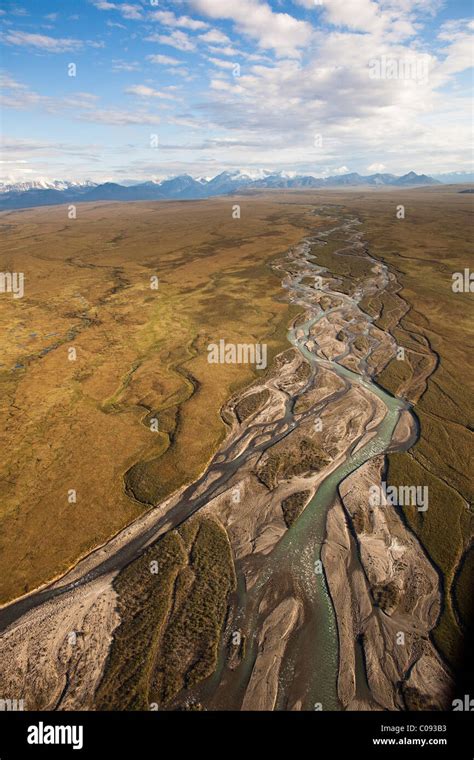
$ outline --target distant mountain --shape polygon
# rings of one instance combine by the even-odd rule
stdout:
[[[33,181],[12,184],[0,183],[0,210],[5,210],[17,208],[26,208],[40,206],[55,205],[79,199],[95,187],[95,183],[89,181],[81,182],[72,182],[60,180],[47,180],[40,178]]]
[[[470,171],[456,171],[433,175],[433,177],[442,183],[447,184],[470,183],[474,182],[474,172]]]
[[[397,178],[395,175],[387,173],[375,173],[377,174],[370,175],[366,178],[370,185],[388,185],[393,183]]]
[[[56,190],[61,191],[68,190],[80,192],[85,191],[97,184],[90,181],[78,182],[71,182],[63,180],[47,180],[43,178],[38,178],[37,180],[15,183],[6,183],[0,182],[0,194],[16,192],[26,192],[32,190]]]
[[[238,172],[231,172],[225,171],[206,182],[201,183],[204,188],[207,195],[227,194],[249,185],[255,182],[254,178],[244,173]]]
[[[126,187],[116,183],[107,182],[96,186],[84,193],[82,197],[82,201],[113,200],[128,200],[128,193],[133,193],[133,187]],[[64,193],[65,196],[69,196],[69,193]]]
[[[156,185],[162,199],[193,199],[207,196],[206,188],[209,183],[198,182],[189,175],[184,175],[168,179]],[[144,186],[135,186],[135,191]]]
[[[168,179],[158,183],[151,181],[126,187],[115,183],[106,183],[97,186],[83,195],[82,202],[104,200],[126,201],[145,200],[183,200],[196,199],[202,197],[208,197],[209,193],[206,192],[206,184],[199,182],[188,175],[184,175]]]
[[[440,184],[438,181],[426,175],[418,175],[412,171],[400,177],[395,179],[391,184],[395,186],[413,186]]]
[[[78,202],[168,200],[191,200],[264,189],[274,189],[337,188],[363,186],[379,186],[412,187],[439,184],[438,180],[423,174],[419,175],[412,171],[400,177],[390,174],[377,173],[369,176],[363,176],[357,173],[348,173],[323,178],[284,172],[270,172],[262,170],[257,172],[225,171],[210,179],[204,178],[195,179],[187,174],[158,181],[151,181],[134,184],[122,184],[107,182],[97,185],[91,182],[76,183],[58,180],[48,181],[41,179],[32,182],[0,186],[0,210]]]

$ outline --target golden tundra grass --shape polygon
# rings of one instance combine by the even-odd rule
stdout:
[[[443,611],[435,636],[438,647],[454,663],[472,582],[466,580],[473,561],[465,556],[472,532],[470,476],[473,382],[468,363],[473,341],[472,294],[451,292],[451,274],[472,265],[469,249],[472,198],[450,187],[369,192],[278,193],[242,198],[242,220],[230,220],[232,199],[178,204],[106,204],[79,206],[79,220],[68,221],[64,207],[3,214],[1,220],[9,233],[2,254],[2,270],[26,273],[26,297],[21,301],[2,296],[0,318],[2,341],[2,416],[6,423],[2,441],[2,599],[8,599],[50,577],[135,517],[145,505],[131,501],[124,493],[124,477],[133,477],[141,496],[153,503],[200,472],[225,433],[219,412],[224,399],[255,376],[246,367],[208,366],[204,346],[220,337],[237,342],[269,341],[273,354],[286,345],[286,326],[291,309],[275,299],[281,294],[279,279],[265,265],[319,223],[309,212],[315,206],[333,203],[335,217],[341,209],[359,214],[371,253],[395,271],[402,287],[400,294],[410,309],[396,328],[400,304],[393,293],[361,304],[370,313],[382,312],[379,323],[392,331],[399,344],[422,352],[405,362],[392,362],[377,380],[394,393],[409,385],[422,370],[428,352],[438,355],[438,367],[413,407],[421,422],[421,438],[409,453],[390,455],[388,478],[392,485],[429,485],[430,506],[426,514],[407,508],[404,515],[439,572],[444,595]],[[364,265],[357,260],[334,256],[333,266],[350,278],[364,275]],[[158,293],[149,290],[148,280],[153,273],[161,277]],[[145,423],[156,415],[162,433],[151,433]],[[67,362],[67,346],[77,346],[78,361]],[[78,489],[77,505],[67,504],[67,490]],[[396,206],[405,205],[406,219],[396,219]],[[331,253],[328,247],[321,249],[320,262]],[[54,349],[38,358],[49,345]]]
[[[384,329],[391,329],[398,343],[421,354],[407,353],[408,361],[392,361],[377,380],[394,393],[419,387],[418,377],[423,375],[433,352],[439,357],[435,373],[429,378],[426,391],[416,394],[414,409],[421,422],[421,438],[409,453],[389,455],[388,482],[393,485],[429,485],[429,508],[425,514],[404,507],[405,519],[418,536],[431,561],[438,568],[444,593],[442,614],[435,632],[435,641],[446,658],[455,665],[458,655],[463,622],[467,622],[472,584],[472,549],[468,549],[472,532],[469,484],[469,416],[472,393],[472,379],[464,375],[465,361],[472,331],[468,316],[473,296],[452,294],[451,273],[463,269],[468,259],[468,198],[453,193],[424,190],[399,193],[334,194],[345,210],[355,211],[364,221],[364,230],[374,257],[386,261],[397,275],[401,288],[400,293],[376,294],[362,304]],[[210,615],[213,633],[196,623],[189,634],[189,625],[200,606],[191,602],[175,620],[163,611],[161,595],[153,605],[145,604],[140,630],[134,632],[133,587],[138,583],[144,560],[138,560],[118,577],[125,612],[100,692],[103,706],[113,706],[124,685],[132,689],[125,699],[130,706],[143,705],[152,698],[164,705],[192,681],[180,666],[192,651],[215,652],[222,620],[220,608]],[[195,517],[157,544],[161,551],[173,549],[174,562],[164,566],[158,593],[173,596],[167,585],[172,584],[177,610],[196,580],[181,543],[194,540],[196,521]],[[342,278],[341,289],[351,293],[358,279],[368,276],[367,262],[347,256],[334,256],[334,249],[326,246],[316,250],[319,263]],[[319,453],[310,446],[281,459],[275,451],[261,468],[259,476],[271,489],[276,475],[299,470],[300,466],[318,469]],[[226,552],[219,551],[214,563],[202,563],[201,583],[208,583],[215,566],[223,583],[218,605],[223,604],[231,586]],[[301,492],[283,501],[282,508],[287,525],[292,523],[310,493]],[[134,666],[123,646],[130,638],[150,654],[138,659],[145,665],[133,675],[127,671]],[[376,601],[386,610],[396,601],[391,585],[375,590]],[[242,419],[260,403],[259,393],[247,396],[236,409]],[[415,220],[396,220],[395,209],[399,202],[417,210]],[[282,196],[287,203],[323,202],[321,196]],[[201,678],[212,671],[216,656],[203,656]],[[172,436],[176,426],[176,415],[171,410],[164,424]],[[413,709],[421,709],[414,694],[405,694]],[[222,549],[226,543],[215,526],[212,532]],[[138,587],[153,586],[148,574]],[[172,620],[170,627],[162,624],[163,619]],[[200,592],[196,584],[196,600]]]
[[[2,213],[0,222],[5,233],[0,250],[0,271],[25,272],[25,298],[0,295],[2,455],[0,513],[0,601],[11,599],[51,579],[132,520],[138,514],[202,472],[226,432],[218,410],[233,391],[253,380],[256,372],[246,365],[208,365],[206,345],[221,338],[236,343],[268,342],[270,357],[287,346],[286,329],[293,310],[281,298],[280,279],[267,264],[301,239],[316,222],[308,207],[243,197],[240,220],[232,219],[233,199],[178,203],[90,204],[77,206],[77,220],[68,219],[66,206]],[[131,489],[144,503],[135,501],[125,494],[124,477]],[[156,415],[162,432],[151,432],[149,420]],[[150,289],[150,276],[159,277],[159,290]],[[76,348],[77,361],[67,359],[70,347]],[[78,494],[76,504],[67,500],[72,489]]]
[[[404,508],[406,520],[419,537],[430,558],[440,572],[440,581],[444,596],[443,612],[434,634],[435,641],[451,664],[456,664],[460,650],[462,616],[456,609],[464,611],[469,607],[468,593],[472,595],[472,575],[467,585],[465,567],[473,565],[470,560],[458,576],[463,557],[472,539],[474,524],[472,508],[472,414],[474,395],[472,360],[474,345],[473,294],[452,292],[452,274],[472,267],[472,196],[460,194],[455,186],[450,188],[431,188],[351,197],[351,205],[364,219],[364,232],[369,241],[371,254],[389,264],[402,286],[399,294],[411,308],[393,333],[399,345],[420,350],[421,355],[404,362],[393,360],[377,380],[395,394],[424,366],[426,348],[437,356],[438,365],[429,380],[425,391],[416,401],[414,410],[421,424],[420,440],[408,453],[389,455],[388,482],[393,485],[427,485],[429,489],[429,507],[425,513],[412,508]],[[405,206],[405,220],[396,219],[395,212],[399,203]],[[393,304],[389,295],[383,320],[388,322]]]

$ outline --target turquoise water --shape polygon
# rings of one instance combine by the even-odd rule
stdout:
[[[240,620],[244,619],[248,637],[245,657],[239,667],[235,687],[243,695],[255,661],[258,632],[258,606],[265,593],[268,582],[282,573],[282,581],[289,576],[299,597],[306,601],[306,613],[303,627],[296,632],[292,648],[287,650],[280,674],[277,709],[285,709],[285,699],[298,666],[299,670],[298,693],[304,693],[302,709],[341,710],[337,695],[337,681],[339,661],[337,624],[324,573],[315,570],[325,536],[327,511],[334,502],[341,482],[362,465],[375,456],[385,453],[390,445],[401,411],[408,408],[406,403],[393,397],[368,378],[354,372],[334,361],[321,358],[310,352],[304,344],[310,337],[310,331],[321,318],[348,306],[367,322],[365,335],[372,319],[358,308],[358,300],[362,295],[361,291],[354,297],[324,288],[325,294],[337,297],[344,304],[324,311],[311,300],[314,293],[309,286],[301,285],[301,281],[307,274],[320,274],[327,271],[313,263],[310,243],[305,243],[303,257],[292,261],[303,264],[305,271],[287,276],[284,286],[290,293],[292,302],[304,307],[314,314],[306,322],[288,331],[288,339],[314,367],[318,365],[335,373],[353,386],[359,386],[378,397],[385,406],[386,412],[381,422],[373,431],[371,440],[355,452],[349,451],[345,459],[319,486],[314,496],[302,513],[280,540],[266,560],[255,584],[248,592],[240,588],[239,599]],[[386,267],[382,266],[378,273],[382,280],[381,289],[388,283]],[[346,240],[345,248],[357,243],[357,237]],[[349,230],[350,223],[330,231]],[[304,689],[300,688],[302,676],[304,680]],[[308,661],[301,662],[303,656],[308,657]]]

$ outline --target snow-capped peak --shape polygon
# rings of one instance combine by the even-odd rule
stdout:
[[[272,174],[272,172],[262,169],[243,169],[241,170],[235,170],[228,173],[231,178],[235,180],[248,180],[252,181],[262,179]]]
[[[34,180],[12,183],[0,182],[0,193],[13,192],[24,192],[30,190],[49,190],[51,189],[60,191],[72,188],[89,187],[94,187],[96,184],[88,180],[82,181],[70,181],[40,177]]]

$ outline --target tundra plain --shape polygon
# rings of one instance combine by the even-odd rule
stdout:
[[[266,264],[302,237],[309,228],[311,206],[283,206],[277,201],[245,201],[241,220],[232,220],[232,202],[222,201],[173,203],[95,204],[79,207],[77,219],[69,220],[66,207],[2,214],[1,270],[25,273],[25,298],[16,300],[8,293],[0,295],[2,415],[1,514],[1,600],[5,602],[49,581],[150,507],[200,474],[226,432],[219,410],[231,393],[256,377],[251,365],[217,365],[209,372],[206,345],[222,338],[235,343],[268,342],[269,358],[286,347],[286,330],[291,311],[281,297],[280,280]],[[158,431],[150,431],[149,419],[158,419]],[[68,348],[76,348],[76,361],[69,360]],[[76,503],[68,502],[69,490],[76,491]],[[151,277],[158,277],[158,291],[151,288]]]
[[[24,299],[2,294],[4,439],[2,519],[2,600],[6,602],[51,581],[86,557],[59,585],[98,565],[100,552],[87,553],[117,535],[101,552],[107,557],[160,516],[159,529],[139,558],[54,601],[49,600],[19,619],[5,635],[4,652],[13,658],[5,679],[10,689],[21,682],[33,707],[109,709],[216,709],[304,709],[309,693],[304,670],[315,641],[331,649],[321,630],[334,615],[337,694],[339,709],[444,709],[462,658],[463,640],[469,624],[473,521],[469,471],[472,452],[472,292],[453,293],[452,275],[473,265],[469,245],[472,201],[454,187],[392,191],[278,192],[187,203],[92,204],[79,208],[78,220],[67,220],[64,208],[5,213],[0,220],[9,236],[2,257],[4,270],[26,272]],[[305,574],[295,579],[290,537],[312,532],[311,508],[325,481],[350,453],[365,450],[384,418],[383,403],[356,379],[370,377],[404,406],[389,448],[346,475],[321,524],[327,591],[305,593]],[[428,485],[430,502],[426,512],[404,504],[377,518],[367,509],[367,485],[385,480],[391,485]],[[265,373],[242,365],[208,365],[207,345],[220,339],[236,343],[269,343],[269,370]],[[67,617],[69,628],[81,630],[88,657],[77,680],[78,654],[50,632],[54,616]],[[28,686],[31,654],[42,630],[51,645]],[[327,293],[319,293],[303,242],[310,238]],[[196,503],[196,513],[177,521],[172,517],[182,495],[184,504]],[[309,307],[314,301],[325,314],[304,333]],[[334,361],[354,373],[346,384],[330,371]],[[407,626],[407,645],[393,646],[395,626]],[[242,614],[251,633],[230,644]],[[321,410],[325,433],[315,435],[312,415]],[[91,687],[86,696],[78,684],[88,672]],[[305,357],[288,343],[289,326]],[[236,504],[231,498],[234,486],[246,496]],[[149,288],[152,276],[160,278],[158,290]],[[68,489],[76,490],[77,502],[68,502]],[[232,218],[234,204],[240,205],[241,219]],[[67,358],[70,347],[76,347],[76,361]],[[223,489],[224,467],[232,471]],[[28,645],[25,625],[35,632]]]

